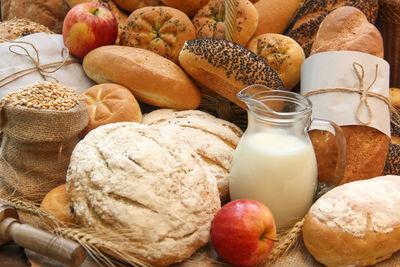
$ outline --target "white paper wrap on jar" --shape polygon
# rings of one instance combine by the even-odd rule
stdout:
[[[363,86],[365,90],[370,87],[368,91],[379,94],[389,99],[389,63],[378,57],[364,53],[352,51],[331,51],[316,54],[309,57],[303,62],[301,69],[301,94],[305,95],[309,92],[319,90],[335,88],[361,89],[361,83],[354,68],[354,63],[358,63],[357,68],[362,75],[361,65],[364,70]],[[354,92],[324,92],[317,94],[308,96],[313,105],[312,117],[332,121],[341,126],[350,125],[364,125],[357,120],[357,110],[361,101],[361,94]],[[370,115],[365,102],[361,104],[360,110],[358,116],[361,122],[371,122],[367,126],[375,128],[379,130],[390,137],[390,110],[388,105],[382,100],[372,96],[367,96],[367,101],[372,110]]]
[[[35,65],[23,49],[16,46],[21,46],[27,50],[35,61],[37,56],[34,48],[28,44],[11,42],[0,43],[0,99],[1,98],[12,92],[30,84],[45,80],[37,70],[19,78],[7,84],[4,84],[20,74],[16,74],[2,82],[1,80],[11,74],[34,67]],[[42,66],[46,64],[57,62],[62,62],[67,54],[65,48],[62,35],[58,34],[36,33],[19,38],[13,41],[22,41],[31,43],[37,49],[39,58],[39,64]],[[89,79],[86,75],[79,61],[71,55],[67,58],[78,62],[65,64],[59,69],[53,73],[46,73],[46,75],[56,78],[58,82],[75,91],[80,94],[96,83]],[[48,76],[46,81],[57,81]],[[17,54],[10,51],[10,49],[19,53]],[[64,55],[61,54],[64,47]],[[55,67],[53,67],[46,70],[51,70]]]

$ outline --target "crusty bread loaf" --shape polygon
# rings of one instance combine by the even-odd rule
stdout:
[[[130,90],[122,85],[111,83],[106,83],[104,84],[99,84],[91,87],[81,94],[84,96],[89,109],[89,123],[83,134],[85,135],[90,131],[102,125],[110,123],[128,121],[141,122],[142,116],[141,108]]]
[[[54,33],[47,27],[38,23],[25,19],[13,19],[1,22],[0,23],[0,42],[11,41],[16,39],[30,34],[42,32],[52,34]]]
[[[209,232],[212,219],[220,207],[219,194],[215,177],[209,172],[207,167],[190,145],[176,136],[176,125],[172,124],[161,126],[153,125],[149,126],[132,122],[121,122],[101,126],[90,132],[74,149],[67,175],[67,190],[78,221],[81,225],[107,233],[114,238],[107,241],[119,249],[116,258],[121,260],[121,255],[130,255],[150,266],[164,266],[181,261],[186,258],[209,241]]]
[[[145,7],[148,6],[156,6],[161,5],[161,2],[158,0],[115,0],[116,4],[123,9],[129,12],[131,12],[139,8]]]
[[[178,0],[161,0],[161,2],[167,6],[173,7],[178,9],[184,12],[189,16],[193,16],[200,8],[207,4],[209,0],[184,0],[186,1]]]
[[[382,175],[384,168],[387,156],[390,140],[388,136],[376,129],[368,126],[360,125],[349,125],[345,126],[341,126],[346,140],[346,168],[341,183],[342,184],[356,180],[367,179]],[[332,184],[332,174],[335,171],[337,159],[337,149],[335,140],[333,135],[326,131],[313,130],[309,133],[316,154],[318,166],[318,175],[319,181]]]
[[[195,109],[199,106],[201,98],[199,90],[192,80],[180,67],[169,60],[155,53],[144,49],[124,46],[111,45],[113,46],[103,46],[90,51],[83,60],[83,67],[86,74],[90,78],[98,83],[118,83],[130,89],[136,98],[138,100],[148,104],[163,107],[172,108],[180,110],[185,109]]]
[[[286,0],[284,3],[280,0],[259,0],[254,3],[254,5],[257,10],[259,15],[257,28],[253,36],[257,36],[266,33],[276,33],[283,34],[286,29],[289,25],[291,21],[296,13],[299,7],[299,0]]]
[[[66,189],[66,185],[65,183],[56,187],[47,193],[44,197],[40,204],[40,208],[44,211],[55,217],[58,221],[66,225],[72,225],[76,224],[74,215],[71,210],[70,203]]]
[[[172,7],[160,6],[156,7],[144,7],[136,10],[131,13],[125,23],[120,39],[120,45],[136,47],[146,49],[158,54],[171,60],[175,63],[178,63],[178,55],[185,42],[196,38],[195,29],[192,22],[184,12]]]
[[[321,23],[314,40],[310,53],[312,55],[320,52],[344,50],[351,51],[357,51],[367,53],[382,58],[384,54],[383,41],[382,37],[378,29],[368,21],[366,15],[357,8],[349,6],[344,6],[336,9],[327,15]]]
[[[69,7],[71,8],[81,3],[88,2],[92,2],[100,4],[110,9],[111,11],[114,15],[117,20],[118,26],[118,36],[116,42],[117,46],[119,44],[120,36],[122,32],[122,29],[128,17],[128,15],[117,6],[114,1],[110,0],[65,0]]]
[[[378,0],[305,0],[302,6],[293,19],[286,32],[287,35],[295,40],[302,46],[307,57],[309,54],[316,34],[322,21],[330,12],[339,7],[347,5],[356,7],[362,11],[367,17],[369,22],[374,23],[377,17],[378,11]]]
[[[34,1],[28,0],[1,0],[1,15],[3,21],[10,20],[14,18],[24,18],[38,23],[47,27],[52,31],[56,33],[61,33],[62,29],[63,21],[69,9],[67,3],[63,0],[38,0]]]
[[[217,180],[220,197],[222,203],[229,201],[229,172],[231,165],[234,150],[238,144],[243,133],[236,125],[227,121],[215,117],[205,112],[198,110],[177,111],[170,109],[159,109],[143,115],[143,123],[149,125],[155,124],[160,125],[175,124],[180,126],[177,130],[177,135],[181,139],[185,140],[189,143],[205,162],[211,172]]]
[[[179,61],[181,66],[191,77],[204,86],[214,91],[245,109],[245,104],[237,99],[237,93],[246,86],[253,84],[263,84],[272,89],[284,89],[283,84],[278,75],[263,59],[248,49],[235,43],[223,39],[213,38],[198,38],[198,39],[187,41],[181,51],[179,57]]]
[[[305,218],[303,229],[303,239],[306,247],[316,260],[327,266],[368,266],[387,259],[395,252],[400,249],[400,193],[400,176],[381,176],[373,179],[353,182],[335,188],[324,195],[313,204]]]
[[[290,37],[281,34],[271,33],[266,33],[253,37],[249,42],[247,46],[248,49],[265,59],[268,64],[277,72],[286,90],[291,90],[297,85],[300,80],[301,65],[305,59],[305,55],[302,47]]]
[[[218,38],[225,39],[226,23],[227,21],[224,19],[226,10],[225,9],[225,0],[210,0],[207,4],[200,9],[195,15],[192,21],[196,30],[196,38]],[[250,1],[246,0],[238,0],[236,4],[236,30],[234,30],[234,41],[239,44],[245,46],[253,35],[258,25],[258,11]]]

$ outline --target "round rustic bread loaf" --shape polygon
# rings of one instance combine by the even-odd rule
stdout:
[[[195,15],[192,21],[196,30],[196,38],[218,38],[225,39],[226,20],[225,19],[225,0],[210,0],[207,4],[200,9]],[[246,46],[247,43],[253,35],[258,25],[258,14],[257,10],[251,2],[247,0],[238,0],[236,4],[236,30],[234,30],[235,42],[241,45]]]
[[[187,141],[207,164],[208,168],[215,177],[217,179],[221,202],[227,202],[229,199],[229,172],[231,165],[234,150],[238,144],[242,135],[242,131],[234,124],[224,120],[215,117],[205,112],[198,110],[194,110],[178,111],[170,109],[159,109],[143,115],[143,123],[149,125],[162,125],[175,124],[181,126],[177,128],[177,135],[179,138]]]
[[[158,54],[171,60],[175,63],[178,63],[178,55],[183,46],[185,41],[194,39],[196,36],[195,29],[189,17],[183,12],[175,8],[163,6],[159,6],[155,7],[143,7],[132,12],[126,20],[120,39],[120,45],[128,46],[146,49]]]
[[[303,239],[306,247],[316,260],[327,266],[369,266],[389,258],[395,252],[400,249],[400,176],[387,175],[367,180],[357,181],[336,187],[321,197],[313,204],[305,218],[303,229]]]
[[[321,23],[316,35],[310,52],[310,56],[317,53],[329,51],[337,51],[342,50],[353,51],[357,51],[370,54],[382,58],[384,54],[383,41],[382,37],[378,29],[371,23],[367,19],[363,12],[357,8],[349,6],[344,6],[336,9],[327,15]]]
[[[296,41],[289,37],[281,34],[271,33],[266,33],[253,37],[249,42],[247,46],[248,49],[265,59],[268,64],[277,72],[286,90],[291,90],[297,85],[300,80],[301,65],[305,59],[305,55],[303,49]]]
[[[90,132],[74,149],[67,175],[67,190],[78,221],[81,225],[107,233],[114,237],[109,241],[119,248],[117,258],[121,259],[121,255],[130,255],[152,266],[164,266],[183,260],[208,242],[211,222],[220,205],[219,195],[216,180],[205,164],[191,146],[176,136],[175,128],[180,126],[172,124],[160,127],[156,125],[149,126],[133,122],[121,122],[101,126]],[[118,235],[124,236],[125,243],[119,240]]]
[[[378,14],[378,0],[304,0],[304,2],[299,10],[296,14],[288,28],[285,35],[287,35],[297,41],[302,46],[307,57],[309,54],[317,32],[322,21],[330,12],[339,7],[346,6],[353,6],[361,10],[367,17],[370,23],[374,23]]]
[[[84,134],[102,125],[110,123],[128,121],[141,122],[142,116],[141,108],[130,90],[122,85],[111,83],[107,83],[103,84],[99,84],[91,87],[81,94],[84,96],[89,109],[89,123],[85,130]]]
[[[179,62],[182,68],[195,80],[203,86],[219,94],[245,109],[245,104],[237,99],[237,93],[246,86],[253,84],[262,84],[272,89],[285,89],[276,71],[271,68],[263,59],[248,49],[234,42],[217,38],[198,38],[186,42],[179,55]]]

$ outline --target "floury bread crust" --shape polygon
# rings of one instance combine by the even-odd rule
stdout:
[[[199,38],[186,42],[179,55],[179,62],[182,68],[195,80],[202,85],[212,90],[240,106],[245,109],[245,104],[237,99],[237,93],[245,87],[254,84],[262,84],[272,89],[285,89],[276,71],[271,68],[263,59],[248,49],[235,43],[223,39],[213,38]]]
[[[166,125],[173,124],[181,126],[175,127],[179,138],[187,141],[206,164],[211,173],[214,175],[217,181],[221,202],[224,203],[229,200],[229,172],[231,165],[234,151],[240,140],[243,133],[237,126],[229,122],[215,117],[205,112],[198,110],[177,111],[170,109],[159,109],[144,115],[143,119],[143,123],[149,125]]]
[[[367,180],[358,181],[339,186],[328,192],[315,202],[306,216],[303,228],[303,240],[310,253],[320,262],[328,266],[366,266],[375,264],[388,258],[395,252],[400,249],[400,215],[399,211],[400,199],[400,176],[387,175]]]
[[[190,145],[176,137],[173,127],[180,127],[172,124],[161,128],[154,125],[150,126],[130,122],[102,125],[89,133],[74,149],[67,175],[67,190],[78,221],[81,225],[116,236],[123,231],[126,244],[117,237],[115,245],[120,248],[117,257],[126,253],[152,266],[166,266],[183,260],[208,242],[211,220],[220,207],[219,194],[215,177],[208,172],[205,165]]]

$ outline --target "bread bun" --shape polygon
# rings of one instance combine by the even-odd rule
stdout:
[[[297,85],[300,80],[301,65],[306,57],[301,46],[291,38],[281,34],[267,33],[253,37],[249,42],[247,46],[248,49],[265,59],[268,64],[278,73],[279,77],[283,83],[286,90],[291,90]]]
[[[370,23],[374,23],[378,14],[378,0],[304,0],[304,3],[296,14],[285,33],[288,36],[294,39],[302,46],[307,57],[309,56],[313,42],[320,25],[323,20],[329,13],[337,8],[344,6],[352,6],[361,10],[366,16]]]
[[[94,129],[76,146],[72,155],[67,176],[67,189],[77,218],[81,225],[110,235],[109,246],[113,245],[117,253],[111,254],[119,260],[123,254],[142,262],[141,266],[164,266],[184,260],[209,241],[211,221],[220,207],[219,194],[215,177],[208,171],[207,167],[190,145],[176,136],[177,125],[171,124],[160,127],[156,125],[149,126],[132,122],[122,122],[105,125]]]
[[[364,52],[382,58],[384,53],[382,36],[377,28],[367,20],[367,17],[357,8],[349,6],[345,6],[336,9],[326,16],[320,25],[310,52],[311,55],[321,52],[343,50]]]
[[[400,214],[399,210],[400,202],[400,176],[382,176],[368,180],[358,181],[337,187],[325,194],[313,204],[305,218],[302,234],[305,246],[317,261],[327,266],[369,266],[389,258],[395,252],[400,249]]]
[[[120,35],[121,35],[123,27],[128,17],[128,15],[117,6],[114,1],[110,0],[65,0],[69,7],[71,8],[81,3],[88,2],[92,2],[100,4],[110,9],[111,11],[114,15],[117,21],[118,25],[118,34],[117,39],[115,43],[119,44]]]
[[[41,202],[40,208],[44,211],[55,217],[58,221],[67,225],[71,225],[76,224],[74,215],[71,211],[70,203],[67,192],[66,187],[65,183],[58,186],[53,189],[47,193]]]
[[[137,9],[148,6],[157,6],[161,5],[161,2],[158,0],[115,0],[115,3],[121,8],[127,11],[131,12]]]
[[[232,42],[223,39],[213,38],[200,38],[186,42],[179,55],[179,61],[182,68],[195,80],[206,87],[214,91],[245,109],[245,104],[237,99],[237,93],[246,86],[253,84],[263,84],[273,89],[285,89],[278,75],[263,59],[244,47]]]
[[[109,83],[99,84],[91,87],[81,94],[84,96],[89,109],[89,123],[84,134],[102,125],[110,123],[128,121],[141,122],[142,118],[141,110],[139,105],[132,93],[128,88],[117,84]]]
[[[0,43],[2,42],[11,41],[30,34],[42,32],[52,34],[54,33],[47,27],[35,22],[25,19],[11,19],[11,20],[0,22]]]
[[[227,121],[215,117],[205,112],[198,110],[177,111],[169,109],[159,109],[144,115],[143,120],[143,124],[152,125],[164,125],[173,124],[181,126],[177,130],[177,135],[181,139],[187,141],[206,164],[211,172],[217,180],[220,198],[222,203],[229,201],[229,172],[231,165],[234,150],[238,144],[243,133],[236,125]]]
[[[130,89],[136,99],[145,103],[156,106],[176,109],[180,110],[185,109],[195,109],[199,106],[201,98],[199,90],[190,78],[180,67],[169,60],[155,53],[144,49],[124,46],[110,45],[112,46],[103,46],[90,51],[83,60],[83,68],[87,76],[98,83],[118,83]]]
[[[131,13],[128,18],[123,29],[120,40],[121,45],[136,47],[146,49],[158,54],[171,60],[175,63],[178,63],[178,55],[185,41],[196,38],[195,29],[192,22],[184,12],[174,8],[162,6],[156,7],[144,7],[136,10]]]
[[[1,11],[2,21],[10,20],[16,18],[21,18],[30,20],[38,23],[47,27],[55,33],[62,33],[62,28],[64,19],[66,15],[69,10],[68,6],[64,0],[37,0],[33,1],[29,0],[0,0],[1,7]]]
[[[196,38],[218,38],[225,39],[225,30],[226,26],[224,16],[225,18],[225,0],[210,0],[207,5],[203,6],[195,15],[192,21],[196,30]],[[247,0],[238,0],[236,4],[236,31],[234,31],[234,41],[239,44],[245,46],[253,35],[257,27],[258,21],[258,14],[257,10],[251,2]]]
[[[184,12],[189,16],[193,16],[200,8],[207,4],[209,0],[184,0],[186,1],[178,0],[161,0],[161,1],[164,5],[176,8]]]
[[[299,7],[299,0],[286,0],[283,5],[282,0],[259,0],[254,3],[254,5],[257,10],[259,15],[257,28],[253,36],[257,36],[266,33],[276,33],[283,34],[286,29],[289,25]]]

